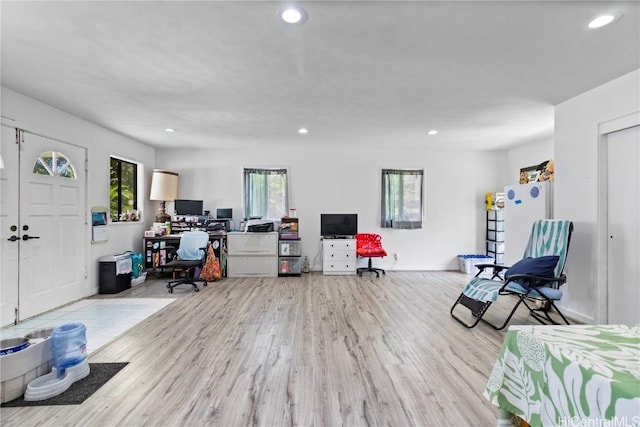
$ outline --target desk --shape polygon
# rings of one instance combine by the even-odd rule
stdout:
[[[499,356],[483,395],[500,408],[499,426],[511,425],[512,413],[534,426],[625,426],[640,425],[640,326],[602,325],[541,326],[511,326],[507,333]]]
[[[171,235],[148,237],[144,237],[143,243],[145,264],[145,270],[149,271],[164,270],[166,262],[169,262],[168,255],[171,251],[167,249],[170,247],[177,251],[180,241],[180,234],[169,234]],[[215,255],[219,259],[223,277],[226,277],[226,245],[227,233],[219,231],[217,232],[209,232],[209,240],[213,246]]]

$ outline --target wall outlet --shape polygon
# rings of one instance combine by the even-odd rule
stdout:
[[[394,255],[394,260],[397,261],[398,259],[398,255],[399,254],[395,253],[394,253],[393,257]]]

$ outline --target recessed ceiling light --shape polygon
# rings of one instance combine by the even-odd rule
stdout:
[[[307,19],[307,14],[305,10],[299,7],[290,6],[285,8],[281,9],[278,14],[283,21],[289,24],[300,24],[304,23]]]
[[[306,134],[308,133],[308,129],[304,128],[300,128],[298,131],[298,133],[302,134]]]
[[[622,17],[622,13],[618,12],[616,13],[604,14],[596,17],[589,21],[587,25],[588,29],[595,29],[603,27],[612,23],[618,20]]]
[[[170,133],[175,132],[175,129],[169,128],[165,128],[164,131]]]
[[[430,130],[426,133],[429,135],[434,135],[438,134],[438,131],[434,129]]]

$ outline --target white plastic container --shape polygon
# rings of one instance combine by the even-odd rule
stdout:
[[[479,270],[474,266],[477,264],[490,264],[494,263],[494,259],[491,257],[483,255],[459,255],[458,258],[460,271],[467,274],[471,274],[475,275]]]
[[[51,366],[52,352],[50,335],[51,335],[53,328],[46,328],[29,332],[25,337],[29,339],[30,345],[25,349],[15,353],[4,355],[0,357],[0,369],[1,395],[0,402],[3,403],[16,399],[23,395],[29,383],[36,378],[46,374],[51,371]]]

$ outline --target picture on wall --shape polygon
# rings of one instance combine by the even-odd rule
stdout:
[[[553,159],[549,159],[537,165],[530,166],[526,167],[520,169],[519,184],[526,184],[530,182],[547,181],[554,181],[555,164]]]

